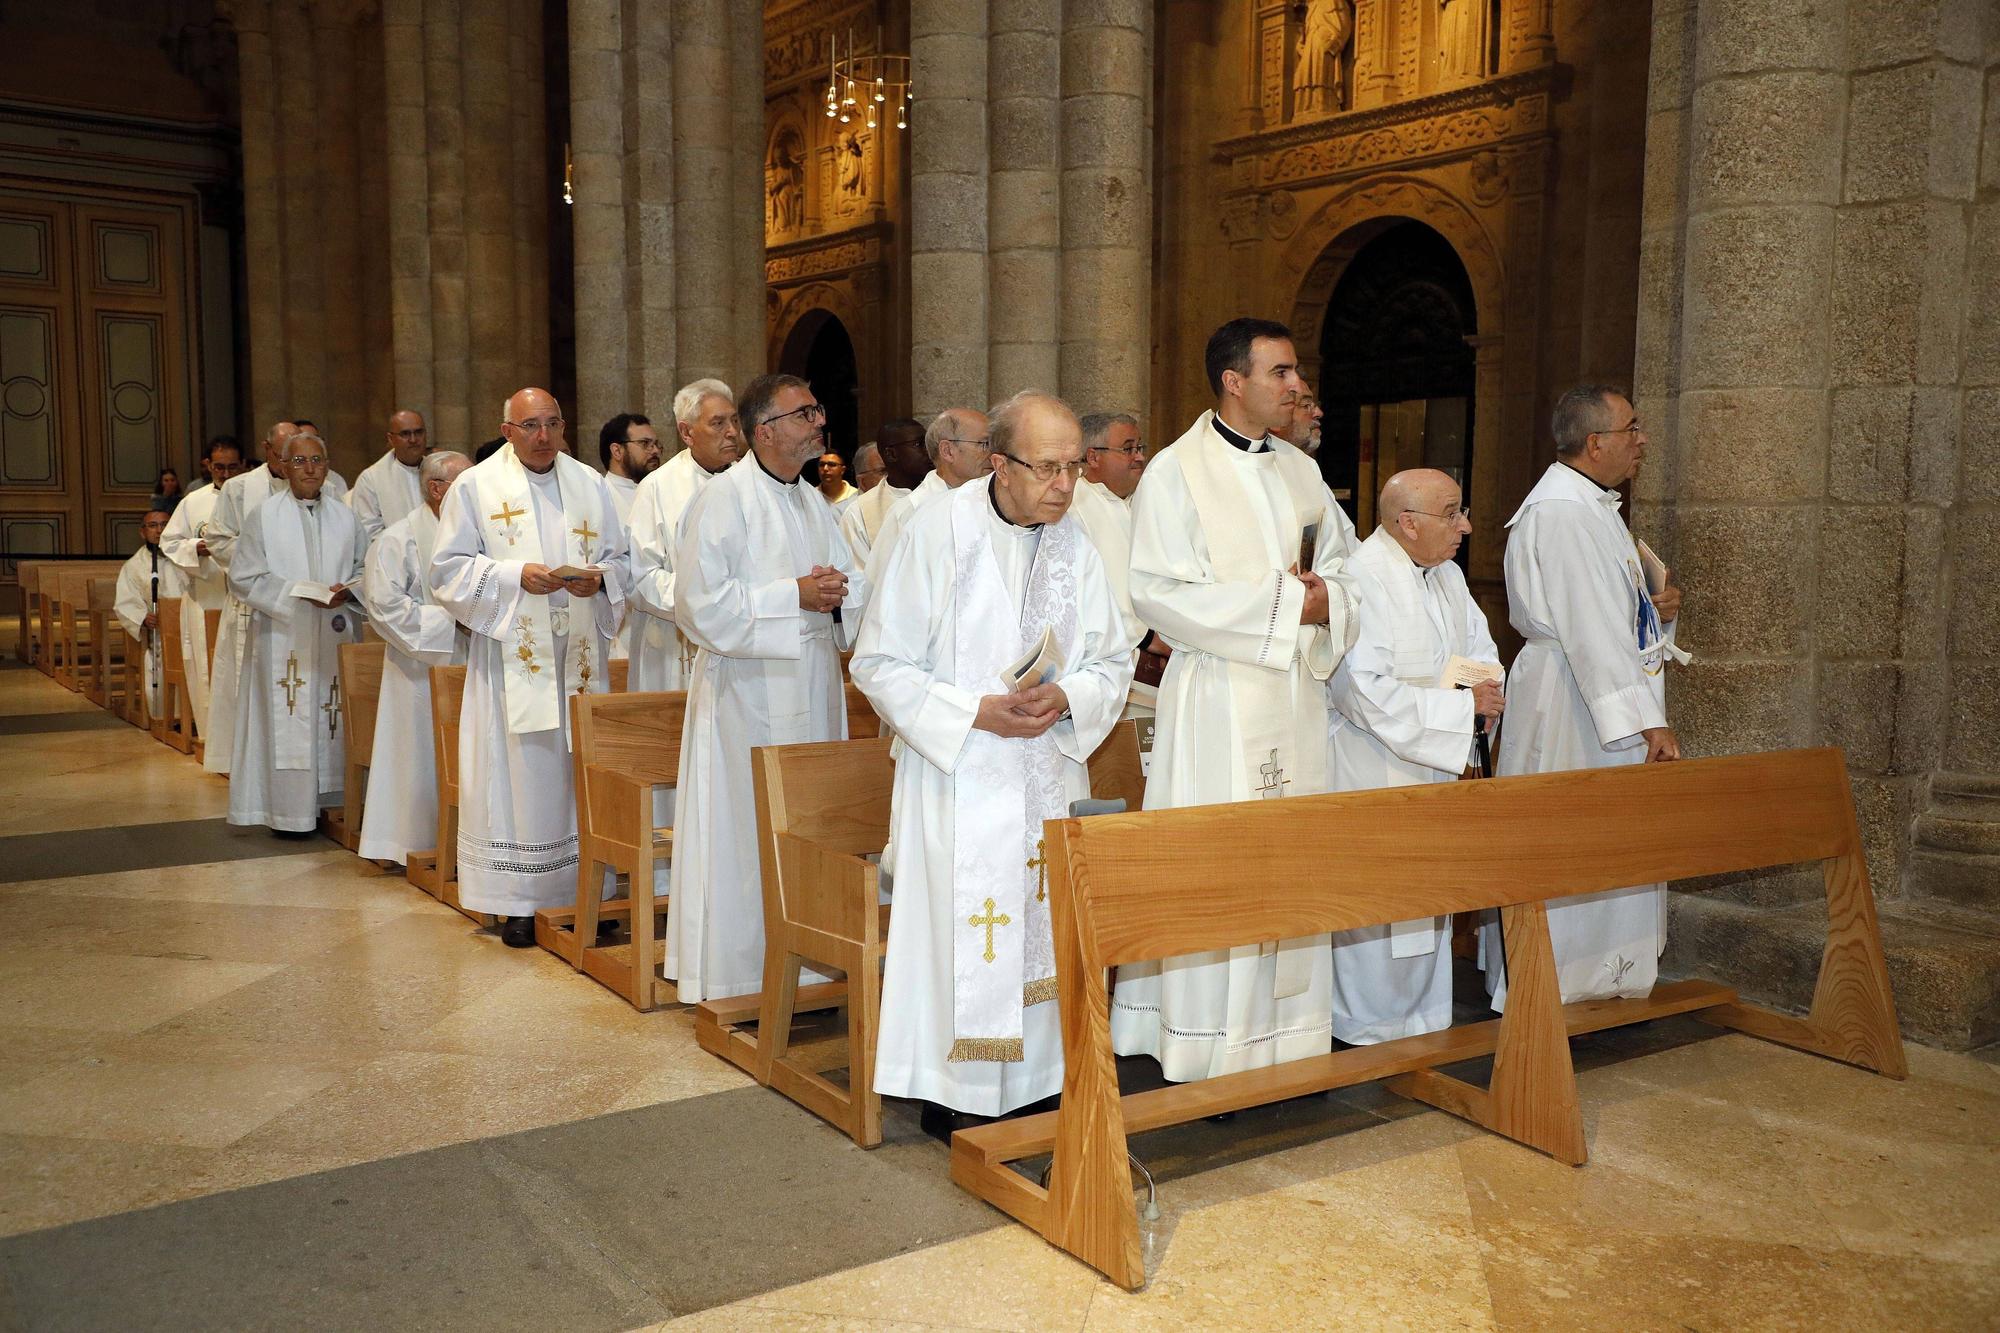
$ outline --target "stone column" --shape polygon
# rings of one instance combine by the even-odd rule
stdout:
[[[735,317],[735,360],[732,374],[724,376],[737,388],[771,368],[766,346],[766,300],[763,177],[765,118],[763,10],[762,4],[730,4],[730,107],[732,119],[732,224],[728,232],[734,241],[731,299]]]
[[[1151,75],[1146,56],[1152,7],[1146,0],[1098,0],[1065,7],[1062,63],[1062,219],[1061,394],[1083,410],[1128,410],[1143,413],[1148,399],[1150,361],[1151,223],[1146,110]]]
[[[433,392],[429,428],[440,440],[468,440],[490,438],[474,432],[473,419],[467,407],[470,387],[469,367],[471,338],[466,266],[466,201],[464,83],[459,51],[461,0],[424,0],[424,62],[428,172],[428,226]]]
[[[515,273],[512,126],[508,7],[504,4],[476,3],[465,6],[458,36],[462,71],[464,193],[463,233],[467,340],[465,393],[452,407],[465,413],[454,438],[476,441],[497,433],[498,395],[511,392],[522,375],[516,356],[514,291],[518,282],[539,283],[540,272]]]
[[[512,19],[508,35],[510,112],[514,271],[520,276],[513,289],[514,357],[521,379],[545,380],[550,372],[549,285],[539,277],[548,272],[548,212],[553,188],[546,139],[545,83],[541,34],[542,7],[538,0],[510,0]],[[481,419],[475,414],[475,433]]]
[[[280,153],[277,130],[277,70],[268,0],[242,0],[234,11],[241,90],[248,329],[250,350],[250,423],[245,430],[246,437],[258,440],[278,412],[296,410],[282,405],[287,395],[286,339],[283,319],[284,243],[280,205]]]
[[[1059,98],[1062,57],[1062,0],[996,0],[989,8],[988,73],[988,261],[989,314],[988,393],[994,400],[1030,386],[1055,393],[1060,385],[1061,293],[1063,286],[1061,194],[1063,155],[1062,104]]]
[[[630,344],[624,134],[626,58],[621,55],[625,37],[618,0],[571,0],[569,7],[570,140],[573,186],[572,218],[577,402],[563,406],[575,423],[572,438],[586,439],[586,425],[623,411],[629,399],[627,349]],[[670,218],[665,241],[671,246]],[[658,57],[649,51],[648,64]]]
[[[675,330],[681,378],[729,377],[740,369],[736,354],[734,217],[736,194],[732,145],[735,115],[730,96],[733,51],[728,0],[675,0],[673,40],[674,200]]]
[[[434,399],[430,274],[427,103],[425,94],[423,0],[383,0],[384,75],[386,134],[387,231],[393,380],[398,407],[408,404],[428,411]]]
[[[987,23],[984,0],[911,0],[911,44],[914,89],[911,116],[911,212],[910,221],[912,400],[919,420],[953,404],[989,404],[987,269],[988,222]]]

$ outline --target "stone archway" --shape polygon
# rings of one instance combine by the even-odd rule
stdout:
[[[805,311],[792,325],[774,362],[780,372],[807,378],[827,413],[825,426],[828,446],[850,461],[859,443],[859,376],[854,341],[846,324],[832,311],[817,307]]]

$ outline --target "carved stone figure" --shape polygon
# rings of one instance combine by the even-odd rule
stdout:
[[[866,188],[864,175],[865,147],[861,134],[851,128],[841,131],[837,146],[838,160],[837,178],[839,190],[844,200],[858,201],[865,196]]]
[[[1354,15],[1351,0],[1307,0],[1298,59],[1293,82],[1295,115],[1300,117],[1322,115],[1343,109],[1349,104],[1341,73],[1341,57],[1354,36]]]
[[[765,171],[767,198],[767,224],[771,231],[781,233],[796,230],[803,221],[805,166],[803,153],[797,135],[787,130],[774,141]]]
[[[1487,55],[1490,38],[1491,0],[1442,0],[1438,29],[1440,41],[1439,77],[1441,86],[1449,87],[1482,79],[1489,73]]]

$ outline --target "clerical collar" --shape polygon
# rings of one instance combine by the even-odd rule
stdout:
[[[1268,449],[1267,440],[1253,440],[1229,428],[1217,414],[1212,419],[1214,427],[1224,440],[1237,449],[1249,453],[1262,453]]]
[[[1614,495],[1618,492],[1616,487],[1607,487],[1579,469],[1559,458],[1556,462],[1581,478],[1592,487],[1601,493]]]
[[[798,482],[802,472],[789,480],[779,477],[766,466],[761,457],[755,454],[753,449],[752,456],[760,469],[768,477],[777,484],[788,487],[795,486]]]
[[[997,487],[989,484],[988,488],[989,502],[995,515],[1005,524],[1014,528],[1030,532],[1037,531],[1043,527],[1042,523],[1024,524],[1015,522],[1006,515],[998,503]]]

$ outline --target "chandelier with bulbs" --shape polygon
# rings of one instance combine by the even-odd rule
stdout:
[[[845,57],[837,34],[832,37],[829,61],[829,79],[825,99],[825,115],[846,125],[860,118],[870,130],[887,121],[890,104],[894,104],[896,129],[907,129],[911,94],[911,56],[881,53],[878,33],[877,52],[857,55],[851,29],[847,36]]]

